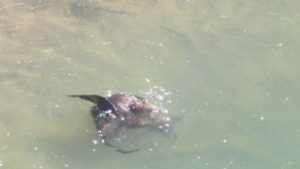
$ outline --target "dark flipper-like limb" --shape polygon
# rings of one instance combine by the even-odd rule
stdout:
[[[106,137],[102,131],[100,130],[99,129],[98,134],[99,136],[102,144],[104,144],[108,146],[116,149],[117,152],[118,150],[118,152],[126,154],[136,152],[140,150],[141,149],[137,149],[125,150],[122,148],[118,146],[114,145],[109,142],[108,141],[106,138]]]
[[[127,154],[139,151],[140,149],[137,148],[137,149],[126,150],[115,145],[113,145],[107,141],[105,141],[105,145],[110,146],[108,147],[116,148],[116,151],[122,153]]]
[[[103,110],[112,110],[114,114],[115,112],[116,114],[116,111],[113,105],[104,97],[96,95],[69,95],[67,96],[74,97],[78,97],[80,98],[94,103],[98,105],[97,106]]]

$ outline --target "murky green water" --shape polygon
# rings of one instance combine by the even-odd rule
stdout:
[[[197,168],[220,169],[298,169],[300,165],[300,117],[299,112],[300,104],[300,48],[300,3],[295,0],[270,0],[264,1],[252,0],[248,1],[238,0],[169,0],[122,1],[118,0],[80,0],[74,1],[44,0],[1,0],[0,5],[0,132],[0,168],[11,169],[29,168],[50,169],[71,168],[75,169],[86,168],[126,169],[139,168]],[[134,143],[142,149],[140,152],[124,155],[102,145],[95,145],[92,140],[98,138],[88,110],[92,104],[64,96],[70,94],[97,94],[104,95],[107,91],[118,92],[124,91],[141,95],[155,86],[160,86],[173,94],[168,99],[172,101],[165,105],[171,115],[184,118],[174,126],[178,137],[175,141],[156,134],[136,134]]]

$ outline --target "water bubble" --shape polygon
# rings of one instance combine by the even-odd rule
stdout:
[[[98,142],[97,140],[92,140],[92,141],[95,145],[99,143]]]
[[[106,93],[106,94],[109,98],[112,94],[112,91],[110,90],[109,89]]]

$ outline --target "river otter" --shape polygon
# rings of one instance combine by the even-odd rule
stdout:
[[[122,129],[130,128],[143,127],[153,127],[157,126],[161,128],[164,127],[168,127],[170,122],[170,117],[167,116],[167,113],[165,113],[154,105],[149,102],[148,100],[138,96],[125,93],[118,93],[108,97],[104,97],[96,95],[68,95],[71,97],[78,97],[82,99],[87,100],[96,104],[96,105],[92,107],[91,112],[94,122],[98,131],[98,134],[102,143],[107,145],[111,147],[117,148],[117,151],[124,153],[129,153],[134,152],[140,149],[129,150],[125,150],[109,143],[108,130],[111,129],[112,124],[114,125],[113,129],[116,133]]]

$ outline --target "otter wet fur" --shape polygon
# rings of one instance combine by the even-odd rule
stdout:
[[[96,104],[91,108],[91,114],[97,129],[98,134],[100,138],[101,143],[114,148],[121,153],[130,153],[135,152],[140,150],[138,149],[126,150],[110,143],[108,130],[110,129],[112,124],[116,124],[116,127],[113,128],[114,132],[117,133],[123,129],[131,128],[146,127],[154,127],[169,126],[170,121],[170,117],[160,109],[153,105],[148,100],[138,96],[125,93],[120,93],[105,97],[94,95],[68,95],[71,97],[77,97],[91,102]]]

